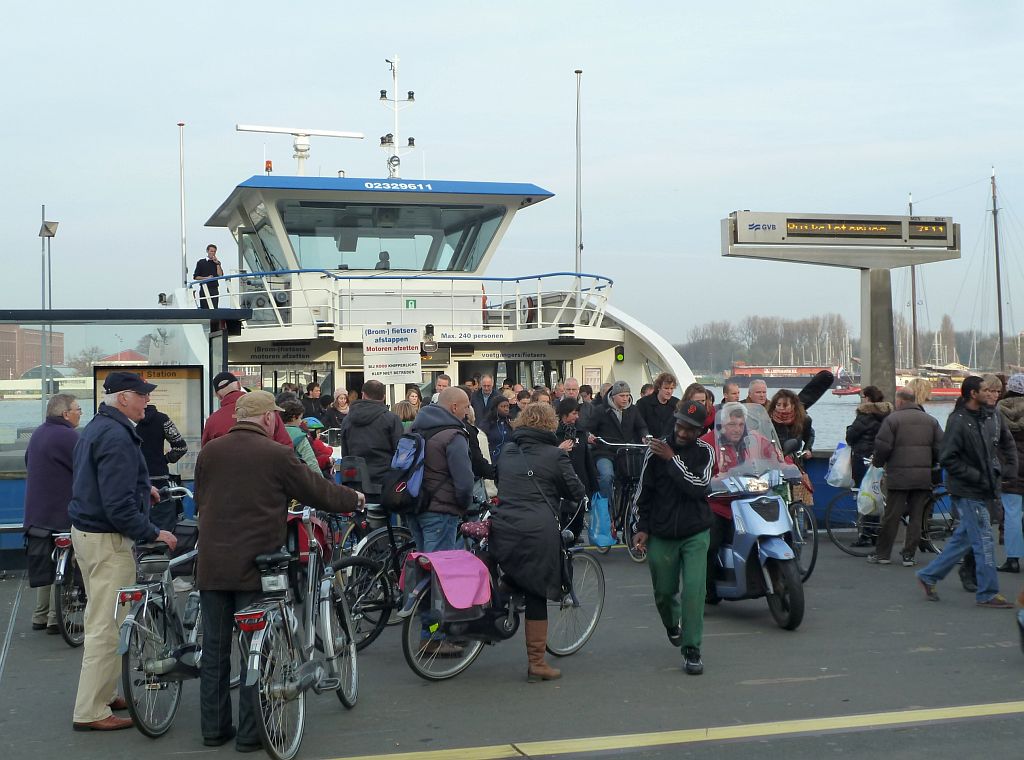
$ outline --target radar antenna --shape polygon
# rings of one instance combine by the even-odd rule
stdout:
[[[401,156],[408,154],[415,149],[415,138],[409,137],[404,149],[399,148],[400,141],[399,134],[399,112],[415,103],[413,90],[408,91],[406,99],[398,100],[398,70],[399,58],[395,56],[391,59],[385,59],[391,70],[393,83],[392,98],[388,98],[388,91],[384,89],[380,90],[380,102],[392,110],[394,123],[393,132],[380,137],[380,147],[388,153],[387,164],[388,178],[399,178],[399,170],[401,163]]]
[[[261,126],[236,124],[236,131],[256,132],[276,134],[289,134],[293,136],[293,146],[294,152],[293,156],[297,161],[297,176],[305,176],[305,163],[309,156],[311,144],[309,140],[310,136],[363,139],[365,134],[354,132]]]

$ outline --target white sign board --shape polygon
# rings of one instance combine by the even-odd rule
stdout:
[[[410,383],[421,383],[422,373],[420,347],[420,327],[387,325],[377,327],[366,327],[363,331],[363,368],[365,380],[375,379],[387,385]]]

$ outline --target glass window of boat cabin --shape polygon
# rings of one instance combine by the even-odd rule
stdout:
[[[331,269],[471,272],[477,269],[506,212],[505,206],[431,204],[403,205],[377,203],[283,200],[277,206],[301,269]]]

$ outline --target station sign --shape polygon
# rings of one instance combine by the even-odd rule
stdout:
[[[422,379],[421,346],[421,328],[417,326],[397,325],[366,326],[363,331],[363,372],[366,380],[375,379],[387,385],[410,383],[420,383]]]
[[[954,223],[950,217],[894,216],[839,214],[803,214],[739,211],[735,213],[735,243],[758,245],[829,245],[858,247],[903,246],[949,248],[955,247]]]

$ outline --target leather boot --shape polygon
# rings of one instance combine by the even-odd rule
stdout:
[[[528,658],[528,682],[555,680],[561,678],[561,671],[550,666],[544,659],[548,624],[547,620],[532,620],[526,619],[525,624],[526,647]]]
[[[1000,572],[1015,573],[1020,573],[1020,564],[1018,558],[1007,558],[1003,564],[996,569]]]

